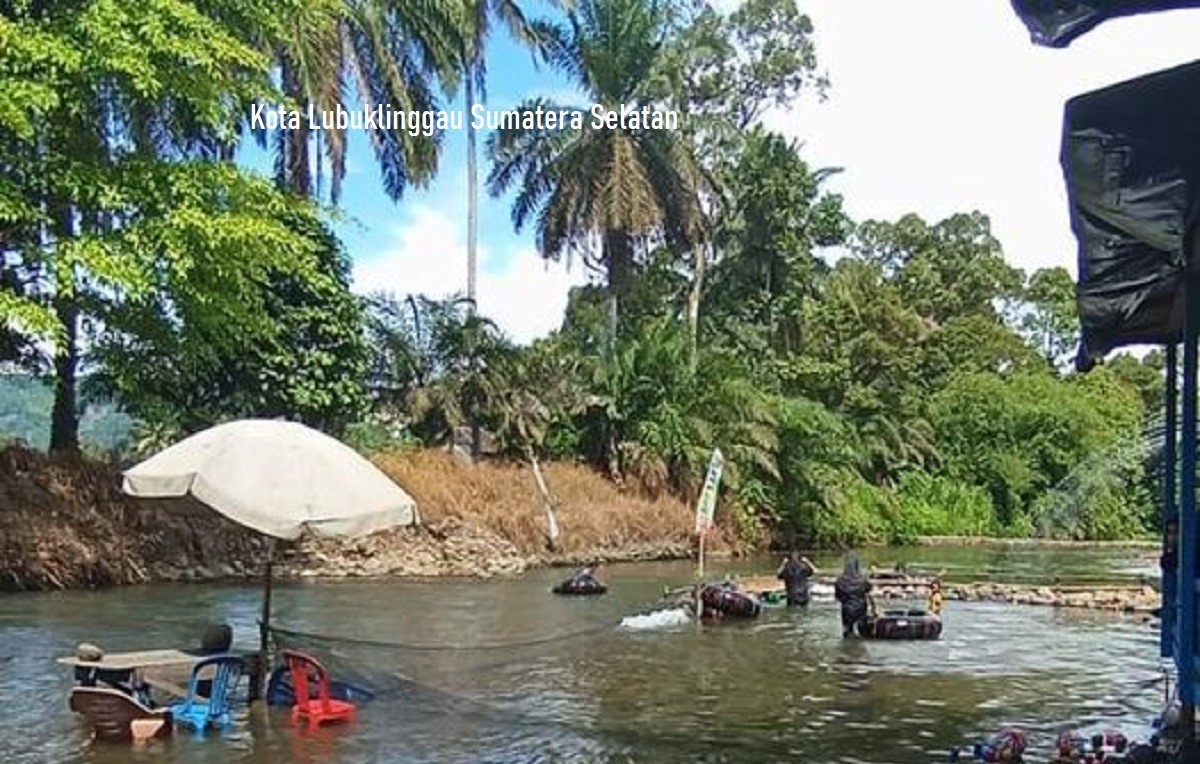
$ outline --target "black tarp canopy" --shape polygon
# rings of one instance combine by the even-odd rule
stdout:
[[[1084,371],[1115,347],[1132,344],[1163,344],[1177,342],[1182,322],[1182,292],[1185,261],[1185,233],[1195,220],[1200,189],[1200,90],[1200,62],[1195,62],[1076,96],[1066,104],[1061,160],[1068,193],[1072,228],[1079,243],[1078,264],[1078,302],[1082,338],[1076,365]]]
[[[1200,7],[1200,0],[1012,0],[1013,7],[1031,33],[1033,40],[1036,44],[1053,47],[1066,47],[1074,40],[1104,22],[1112,19],[1161,11]]]

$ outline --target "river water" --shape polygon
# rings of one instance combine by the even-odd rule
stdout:
[[[1134,616],[986,603],[948,602],[943,639],[932,642],[842,641],[835,603],[822,596],[806,612],[769,608],[756,622],[632,631],[617,627],[623,617],[652,610],[666,587],[686,583],[694,573],[688,563],[643,563],[602,568],[611,592],[599,598],[562,598],[547,593],[564,571],[537,571],[517,579],[492,581],[349,581],[282,585],[276,592],[276,620],[283,628],[355,639],[303,642],[341,669],[353,669],[385,691],[362,707],[354,725],[302,733],[287,726],[286,711],[242,710],[234,729],[201,737],[188,733],[138,746],[91,743],[65,702],[72,679],[54,660],[85,640],[111,650],[193,646],[206,622],[231,622],[239,646],[254,647],[260,594],[255,586],[167,585],[87,592],[0,596],[0,737],[6,762],[114,764],[120,762],[365,764],[369,762],[875,762],[891,764],[945,761],[949,749],[1013,724],[1029,730],[1037,761],[1063,728],[1116,729],[1141,739],[1162,702],[1156,626]],[[886,565],[902,559],[946,570],[949,575],[1129,577],[1145,569],[1146,561],[1127,551],[993,551],[974,549],[869,550],[867,561]],[[769,573],[774,559],[710,567],[710,573]],[[838,560],[821,557],[818,566],[835,573]]]

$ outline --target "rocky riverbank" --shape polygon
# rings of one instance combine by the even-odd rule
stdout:
[[[1108,610],[1136,613],[1150,613],[1160,607],[1161,599],[1159,592],[1149,586],[1121,586],[1111,585],[1067,587],[1037,587],[981,582],[944,587],[947,598],[955,600],[1005,602],[1015,604]]]
[[[1161,599],[1159,593],[1149,585],[1102,583],[1083,585],[1058,584],[1051,586],[980,581],[961,583],[943,583],[944,594],[949,600],[1000,602],[1015,604],[1105,610],[1148,614],[1160,607]],[[881,577],[872,579],[872,594],[879,601],[896,601],[925,602],[932,579],[928,577]],[[782,585],[775,577],[757,576],[735,581],[742,589],[753,593],[782,591]],[[816,581],[830,588],[835,580],[830,577],[821,577]]]
[[[1018,548],[1086,548],[1141,549],[1151,550],[1160,548],[1161,541],[1156,539],[1136,539],[1109,541],[1069,540],[1032,538],[1012,538],[957,536],[921,536],[917,538],[918,545],[939,547],[944,546]]]

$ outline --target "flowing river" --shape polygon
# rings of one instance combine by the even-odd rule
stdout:
[[[680,562],[613,565],[600,569],[611,590],[603,597],[569,598],[548,594],[565,571],[537,571],[516,579],[488,581],[350,581],[284,584],[276,590],[276,624],[287,629],[356,639],[307,642],[306,646],[388,690],[362,706],[356,724],[309,733],[288,727],[286,709],[242,710],[233,729],[201,737],[187,732],[136,746],[90,743],[80,722],[67,708],[70,670],[53,662],[87,640],[109,651],[195,646],[205,624],[223,620],[233,625],[238,646],[255,646],[260,592],[254,585],[166,585],[84,592],[0,596],[0,738],[6,763],[111,764],[120,762],[365,764],[369,762],[875,762],[891,764],[946,761],[948,750],[1012,724],[1029,730],[1033,760],[1043,759],[1059,730],[1116,728],[1142,740],[1163,699],[1156,624],[1119,614],[988,603],[947,602],[943,638],[929,643],[841,640],[836,604],[820,596],[806,612],[768,608],[755,622],[634,631],[617,627],[623,617],[653,610],[665,587],[690,582],[693,567]],[[945,571],[950,578],[978,576],[1125,578],[1157,572],[1135,551],[1095,550],[871,549],[863,559],[884,567],[902,559]],[[712,564],[708,573],[770,573],[777,559]],[[837,573],[837,557],[817,557],[822,572]]]

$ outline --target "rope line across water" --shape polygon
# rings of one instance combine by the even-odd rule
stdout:
[[[403,649],[417,651],[483,651],[509,649],[537,646],[587,636],[614,629],[618,626],[608,623],[556,635],[525,640],[489,643],[455,644],[438,643],[434,644],[376,640],[354,637],[316,633],[284,628],[272,625],[270,630],[286,637],[333,642],[372,647]],[[668,605],[667,601],[664,597],[655,603],[636,609],[640,612],[650,609],[657,609]]]
[[[334,642],[373,647],[405,649],[415,651],[482,651],[519,648],[546,644],[595,634],[615,628],[611,623],[567,633],[534,639],[507,642],[464,644],[437,644],[374,640],[354,637],[306,632],[272,626],[271,631],[287,637]]]

